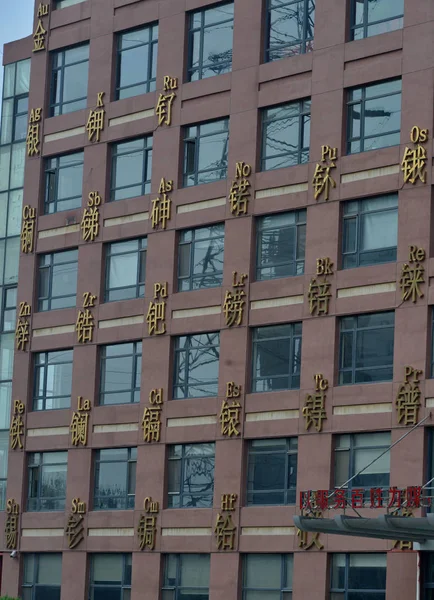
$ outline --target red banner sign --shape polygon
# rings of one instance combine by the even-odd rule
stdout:
[[[410,486],[406,488],[391,487],[387,488],[361,488],[345,489],[323,490],[310,490],[300,492],[300,510],[318,510],[322,511],[330,509],[335,510],[349,508],[360,509],[364,508],[379,509],[397,509],[401,508],[414,509],[431,506],[431,499],[429,495],[429,490],[424,489],[420,486]]]

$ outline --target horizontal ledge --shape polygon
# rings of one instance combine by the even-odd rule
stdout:
[[[64,235],[72,233],[80,232],[80,224],[73,224],[67,226],[56,228],[39,231],[38,235],[38,239],[44,239],[60,235]]]
[[[109,127],[115,126],[147,118],[154,116],[154,108],[145,110],[119,117],[113,118],[109,120]]]
[[[362,404],[356,405],[334,406],[333,409],[333,415],[340,416],[347,415],[370,414],[387,413],[391,413],[393,409],[392,407],[392,403],[379,403],[375,404]]]
[[[250,302],[250,308],[253,310],[286,306],[303,304],[304,299],[303,295],[297,295],[295,296],[291,296],[271,299],[254,301]]]
[[[374,294],[392,292],[396,292],[396,282],[389,282],[387,283],[376,284],[370,285],[360,286],[338,289],[337,294],[337,298],[344,298],[360,296]]]
[[[162,537],[177,536],[189,537],[190,536],[208,536],[212,534],[212,528],[162,528],[161,533]]]
[[[122,423],[120,424],[94,425],[93,430],[94,433],[112,433],[121,432],[138,431],[138,423]]]
[[[246,413],[245,420],[247,422],[272,421],[270,420],[299,419],[299,410],[297,409],[292,410],[274,411]]]
[[[177,418],[167,418],[167,427],[178,427],[200,425],[212,425],[217,423],[217,415],[210,415],[206,416],[189,417]]]
[[[22,534],[21,532],[22,537],[60,537],[64,535],[64,531],[62,528],[58,528],[36,529],[30,528],[28,529],[22,529]]]
[[[66,130],[51,134],[44,135],[44,143],[47,143],[75,136],[84,134],[86,130],[84,126],[78,127]]]
[[[63,326],[59,326],[46,328],[36,329],[33,330],[33,337],[41,337],[46,336],[63,334],[70,333],[74,333],[75,329],[75,325],[65,325]]]
[[[127,215],[118,217],[108,218],[104,220],[104,227],[108,227],[136,222],[145,221],[149,219],[149,212],[145,211],[145,212],[136,213],[131,215]]]
[[[35,428],[27,430],[27,437],[41,437],[46,436],[65,435],[69,435],[69,427],[63,427],[59,427],[43,428]]]
[[[272,188],[263,189],[256,192],[255,197],[257,199],[272,197],[288,194],[296,193],[300,192],[304,192],[308,190],[308,183],[300,183],[291,185]]]
[[[295,527],[289,526],[276,527],[241,527],[241,535],[256,535],[263,536],[265,535],[270,536],[274,536],[295,535]]]
[[[134,535],[134,528],[88,528],[88,537],[130,537]]]
[[[143,315],[113,319],[106,320],[102,320],[98,322],[98,329],[104,329],[113,327],[124,326],[128,326],[140,324],[144,324],[144,315]]]
[[[400,165],[393,165],[389,166],[354,172],[341,175],[341,183],[349,183],[362,180],[367,179],[389,175],[399,174],[400,170]]]
[[[183,214],[193,212],[197,210],[202,210],[215,207],[222,206],[226,205],[226,198],[220,198],[202,201],[192,203],[188,204],[180,205],[177,208],[177,214]]]
[[[215,306],[205,307],[200,308],[190,309],[184,309],[176,310],[172,311],[172,319],[188,318],[202,316],[220,314],[221,310],[222,310],[220,305]]]

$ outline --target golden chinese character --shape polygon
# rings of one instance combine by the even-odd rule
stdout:
[[[306,430],[309,430],[313,424],[318,432],[322,431],[322,421],[327,419],[325,404],[326,396],[324,391],[319,391],[312,395],[308,394],[305,399],[305,404],[302,410],[302,413],[306,421]]]
[[[223,307],[223,312],[225,316],[225,321],[227,326],[231,327],[234,325],[240,326],[242,322],[245,304],[245,292],[240,289],[236,289],[234,292],[226,291],[225,296]]]
[[[15,333],[16,345],[17,350],[26,351],[26,346],[29,341],[29,321],[25,318],[19,318],[17,322]]]
[[[21,237],[20,235],[21,243],[21,249],[23,253],[30,253],[33,251],[34,243],[35,222],[36,216],[36,209],[28,205],[24,205],[22,212],[22,218]]]
[[[149,396],[149,403],[152,405],[162,405],[163,403],[163,388],[155,388],[150,391]]]
[[[96,206],[92,207],[86,208],[85,207],[81,222],[82,237],[84,241],[94,241],[98,235],[99,231],[99,208]]]
[[[324,200],[328,202],[329,196],[330,186],[335,189],[336,183],[330,174],[330,170],[336,167],[335,163],[331,163],[330,165],[324,166],[317,162],[313,178],[314,196],[316,201],[324,191]]]
[[[306,551],[307,551],[315,545],[318,550],[322,550],[324,547],[319,539],[320,533],[316,532],[312,533],[312,538],[309,542],[309,532],[301,530],[297,528],[297,537],[300,538],[298,543],[299,547]],[[308,516],[315,518],[321,518],[322,514],[320,511],[315,511]]]
[[[174,100],[176,96],[175,91],[170,94],[166,95],[160,93],[158,101],[156,106],[155,111],[158,117],[158,125],[170,125],[172,117],[172,105]]]
[[[223,400],[221,409],[219,419],[221,426],[221,434],[225,436],[232,437],[233,435],[238,436],[240,432],[237,427],[240,425],[240,412],[241,406],[239,402],[235,400],[232,401],[232,405],[228,404],[227,400]]]
[[[166,302],[163,301],[159,302],[155,302],[151,301],[147,312],[146,321],[148,325],[148,332],[150,336],[154,334],[158,335],[166,333],[165,312],[166,306]]]
[[[42,51],[40,50],[45,50],[45,36],[47,32],[44,28],[41,20],[39,17],[37,27],[33,35],[34,45],[33,52]]]
[[[419,144],[413,149],[406,147],[404,153],[401,165],[401,169],[404,174],[404,183],[410,182],[411,184],[415,184],[418,178],[422,183],[426,183],[426,170],[427,158],[426,149],[421,145]]]
[[[10,427],[10,446],[13,451],[18,447],[19,449],[23,449],[23,441],[22,439],[24,435],[24,425],[22,417],[18,414],[19,415],[13,415]]]
[[[329,308],[329,303],[331,295],[330,288],[332,284],[324,278],[323,282],[317,282],[316,278],[312,278],[309,285],[308,295],[309,305],[309,311],[312,315],[316,313],[318,316],[322,314],[328,314]]]
[[[158,442],[160,441],[161,423],[160,418],[161,408],[159,407],[153,406],[149,408],[145,407],[142,420],[143,438],[145,442],[149,443],[153,441]]]
[[[38,17],[47,16],[49,11],[49,5],[40,3],[38,9],[37,15]]]
[[[74,410],[72,417],[70,425],[71,439],[71,444],[75,446],[81,445],[86,446],[87,445],[89,413],[87,412],[75,412]]]
[[[82,514],[73,513],[69,515],[65,533],[68,539],[68,545],[69,549],[72,549],[79,545],[79,544],[84,538],[84,529],[83,522],[84,518]]]
[[[218,550],[233,550],[235,546],[235,539],[236,527],[233,522],[231,513],[225,516],[218,513],[215,527],[214,531],[216,536]]]
[[[162,196],[152,200],[152,208],[151,215],[152,229],[157,229],[160,225],[162,229],[166,229],[167,222],[171,217],[171,206],[172,200],[163,192]]]
[[[395,540],[392,546],[392,549],[398,549],[402,551],[405,550],[413,550],[413,544],[411,541]],[[393,513],[393,516],[414,517],[413,511],[403,506],[400,510]]]
[[[404,263],[402,267],[400,282],[399,282],[402,292],[402,300],[407,302],[410,298],[414,304],[419,299],[425,295],[420,288],[420,284],[425,283],[424,274],[424,267],[418,263],[412,268],[408,263]]]
[[[250,182],[245,178],[239,180],[233,181],[230,190],[229,194],[230,208],[232,215],[238,216],[242,214],[247,214],[248,207],[248,203],[250,196]]]
[[[93,141],[100,142],[100,132],[104,129],[105,115],[105,109],[103,108],[101,109],[91,110],[89,114],[86,126],[86,129],[88,133],[88,137],[89,141]]]
[[[27,154],[29,157],[34,155],[38,155],[40,151],[39,145],[40,143],[40,123],[29,123],[27,135],[26,139],[27,149]]]
[[[79,310],[76,323],[76,330],[79,343],[83,343],[92,342],[93,336],[93,330],[95,325],[93,316],[89,309]]]
[[[17,549],[18,537],[18,526],[19,516],[16,514],[8,514],[5,523],[5,529],[6,549],[11,550]]]
[[[156,516],[149,516],[141,515],[140,518],[137,530],[139,541],[139,547],[142,551],[146,546],[150,550],[154,550],[155,546],[156,536],[157,531],[156,526]]]
[[[396,400],[398,415],[398,421],[399,425],[403,421],[405,426],[414,425],[418,422],[418,412],[421,405],[420,398],[421,400],[421,393],[418,382],[407,382],[400,385]]]

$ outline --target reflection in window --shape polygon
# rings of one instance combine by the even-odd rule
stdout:
[[[54,52],[52,55],[52,74],[51,87],[50,116],[55,116],[80,110],[86,108],[87,100],[89,56],[89,43]]]
[[[143,28],[125,32],[118,35],[117,73],[116,100],[150,92],[155,90],[156,84],[157,53],[158,47],[158,25],[152,25]]]
[[[386,554],[382,553],[372,554],[365,553],[361,554],[332,554],[331,600],[386,600]]]
[[[243,600],[258,600],[262,598],[277,600],[291,600],[292,596],[293,564],[293,555],[289,554],[245,554],[243,562]]]
[[[112,201],[141,196],[150,192],[152,161],[152,136],[146,137],[115,144],[112,146],[112,166],[111,199]]]
[[[34,553],[36,554],[24,553],[24,560],[22,594],[23,600],[60,600],[61,594],[62,564],[62,553]]]
[[[218,5],[191,13],[189,19],[189,42],[188,81],[194,81],[221,74],[231,71],[232,66],[233,22],[234,4]]]
[[[304,273],[306,228],[306,209],[266,216],[258,218],[257,236],[256,279],[263,280],[300,275]]]
[[[220,346],[219,332],[184,336],[175,339],[175,349],[174,388],[173,395],[174,399],[184,398],[217,396]]]
[[[175,445],[169,447],[168,472],[168,508],[201,508],[212,507],[213,503],[215,457],[215,443],[197,444]]]
[[[223,277],[224,239],[224,224],[219,224],[195,229],[182,231],[180,235],[179,250],[178,273],[178,291],[184,291],[221,286]]]
[[[308,162],[309,158],[310,134],[310,112],[311,104],[309,99],[290,103],[262,110],[262,144],[261,167],[263,171],[286,167]]]
[[[337,435],[335,441],[335,487],[344,486],[349,489],[363,488],[367,489],[374,488],[387,488],[388,493],[390,474],[390,452],[384,452],[391,446],[391,436],[390,432],[351,434]],[[372,466],[367,466],[372,462]]]
[[[389,381],[393,379],[394,326],[394,311],[365,314],[356,316],[342,317],[340,321],[340,351],[339,384],[351,384]]]
[[[142,342],[133,342],[131,343],[109,345],[101,347],[101,372],[100,405],[138,403],[140,400],[140,386],[142,355]]]
[[[228,142],[229,136],[228,126],[229,124],[228,118],[192,126],[185,128],[184,143],[184,186],[192,186],[224,179],[227,177]]]
[[[77,280],[78,264],[78,250],[71,250],[49,254],[40,255],[39,260],[38,301],[38,310],[43,311],[71,307],[75,307],[76,303]]]
[[[113,301],[144,297],[145,287],[147,244],[147,238],[142,238],[112,243],[107,246],[106,263],[105,301]]]
[[[72,374],[73,364],[73,349],[56,351],[44,352],[35,354],[34,371],[34,387],[33,410],[48,410],[69,408],[71,404]]]
[[[347,153],[350,154],[397,145],[400,143],[401,101],[401,80],[397,79],[352,89],[348,94],[348,114]]]
[[[75,153],[51,158],[46,161],[45,178],[45,213],[49,214],[81,207],[82,201],[83,168],[84,158],[84,152],[77,152]]]
[[[168,554],[164,556],[164,576],[162,592],[162,600],[186,600],[190,599],[199,600],[209,600],[210,554]]]
[[[130,600],[131,594],[132,566],[132,555],[112,553],[108,554],[98,554],[96,553],[91,555],[90,568],[90,600]]]
[[[288,389],[298,389],[300,384],[300,369],[301,361],[302,323],[293,323],[256,328],[253,332],[253,363],[252,392],[264,392]]]
[[[296,496],[297,470],[297,453],[298,443],[297,438],[269,438],[271,439],[253,440],[249,443],[248,460],[247,491],[247,505],[282,505],[295,504]]]
[[[404,0],[351,0],[351,38],[356,40],[372,36],[403,28]]]
[[[304,53],[312,50],[313,46],[315,7],[315,0],[268,0],[268,11],[267,15],[268,23],[266,55],[266,61],[272,61]]]
[[[118,510],[133,509],[135,501],[137,448],[118,448],[114,449],[104,449],[96,452],[95,461],[95,479],[94,510]]]
[[[66,489],[67,467],[67,451],[58,452],[30,453],[28,459],[28,470],[29,474],[28,485],[28,497],[27,510],[43,512],[48,511],[62,511],[65,509]]]
[[[86,0],[56,0],[56,9],[60,9],[68,7],[73,5],[78,4],[85,1]]]

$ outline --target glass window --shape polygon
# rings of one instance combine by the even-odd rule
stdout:
[[[211,7],[190,13],[189,18],[189,44],[188,67],[188,81],[194,81],[221,74],[231,71],[232,65],[233,33],[234,3],[230,3]]]
[[[178,291],[185,291],[222,286],[223,275],[224,243],[224,224],[220,224],[189,230],[185,230],[180,233],[178,264]]]
[[[184,398],[217,396],[220,346],[219,332],[176,337],[175,344],[174,390],[173,395],[174,399]]]
[[[246,554],[243,558],[243,600],[292,600],[293,563],[293,555],[289,554]]]
[[[288,389],[298,389],[300,384],[301,349],[302,339],[302,323],[291,323],[257,328],[253,330],[253,359],[252,392],[264,392]]]
[[[263,171],[298,165],[309,161],[310,134],[310,116],[311,104],[310,100],[302,100],[262,110],[262,142],[261,167]]]
[[[81,207],[82,203],[82,195],[83,173],[84,154],[82,151],[75,153],[51,158],[46,161],[45,178],[45,214],[50,214],[62,211],[70,210]]]
[[[55,8],[58,9],[66,8],[67,7],[84,2],[86,0],[56,0],[56,4]]]
[[[304,274],[305,256],[306,224],[306,209],[261,217],[257,221],[256,280],[263,280],[300,275]]]
[[[249,443],[248,458],[247,493],[247,505],[282,505],[295,504],[296,496],[297,468],[297,453],[298,443],[297,438],[269,438],[271,439],[253,440]]]
[[[392,194],[369,199],[348,201],[344,203],[342,256],[342,265],[344,269],[396,261],[397,249],[398,219],[398,194]]]
[[[333,554],[331,568],[331,595],[330,600],[386,600],[386,553],[372,554],[359,554]]]
[[[396,79],[352,89],[348,92],[347,143],[347,153],[349,154],[398,145],[400,140],[401,104],[401,79]]]
[[[28,469],[29,473],[28,488],[28,511],[65,511],[67,467],[67,451],[60,451],[58,452],[30,453],[28,456]]]
[[[168,508],[207,508],[213,506],[215,455],[215,443],[204,443],[202,444],[190,444],[169,446],[168,465]]]
[[[356,40],[380,34],[403,28],[404,4],[404,0],[351,0],[351,39]]]
[[[167,600],[209,600],[210,554],[168,554],[164,556],[164,576],[161,600]]]
[[[0,143],[3,144],[25,140],[27,133],[28,107],[28,94],[22,94],[24,95],[12,97],[3,101],[2,112],[2,127]]]
[[[112,168],[111,191],[111,200],[114,201],[141,196],[150,192],[152,161],[152,136],[146,136],[146,137],[125,142],[117,143],[112,146]]]
[[[373,488],[385,488],[388,496],[390,473],[390,451],[387,451],[391,444],[391,436],[390,432],[349,434],[337,435],[335,439],[335,460],[334,471],[335,487],[344,487],[350,489],[362,488],[366,489]],[[374,463],[368,467],[371,462]]]
[[[193,186],[220,180],[227,177],[228,146],[229,134],[228,125],[230,125],[228,118],[196,125],[184,128],[184,186]]]
[[[131,594],[132,562],[132,554],[123,554],[111,553],[109,554],[92,554],[90,562],[90,600],[130,600]]]
[[[42,311],[72,307],[76,306],[77,279],[78,265],[78,249],[42,255],[39,256],[38,281],[38,310]]]
[[[267,0],[267,31],[266,54],[266,61],[272,61],[308,52],[313,50],[314,24],[315,14],[315,0]]]
[[[73,349],[45,352],[35,354],[34,371],[34,385],[33,410],[45,410],[69,408],[71,404],[72,374],[73,366]]]
[[[423,600],[434,600],[434,552],[423,552],[421,555],[421,579],[423,586],[423,591],[422,596]],[[430,489],[430,493],[432,493],[432,489]]]
[[[117,448],[113,449],[105,449],[97,451],[95,457],[95,477],[94,510],[118,510],[133,509],[135,501],[137,448]]]
[[[140,400],[140,384],[142,357],[142,342],[132,342],[130,343],[102,346],[101,349],[101,377],[100,400],[100,405],[138,403]]]
[[[147,238],[141,238],[112,243],[107,245],[106,262],[105,297],[105,301],[113,301],[144,297],[145,289],[147,242]]]
[[[339,384],[351,384],[389,381],[393,379],[394,326],[394,311],[365,314],[355,316],[344,317],[340,319],[340,349]]]
[[[3,288],[3,303],[2,318],[1,331],[6,332],[15,331],[16,318],[17,296],[17,287],[14,287]]]
[[[57,51],[52,53],[52,70],[51,87],[50,116],[55,116],[80,110],[86,108],[87,102],[88,76],[89,56],[89,43]]]
[[[119,34],[117,40],[118,44],[117,51],[117,79],[115,100],[117,100],[154,91],[156,87],[156,77],[158,42],[158,25],[154,24],[146,27],[129,31]]]
[[[62,562],[62,553],[34,553],[36,554],[24,553],[22,593],[23,600],[60,600],[61,594]]]

